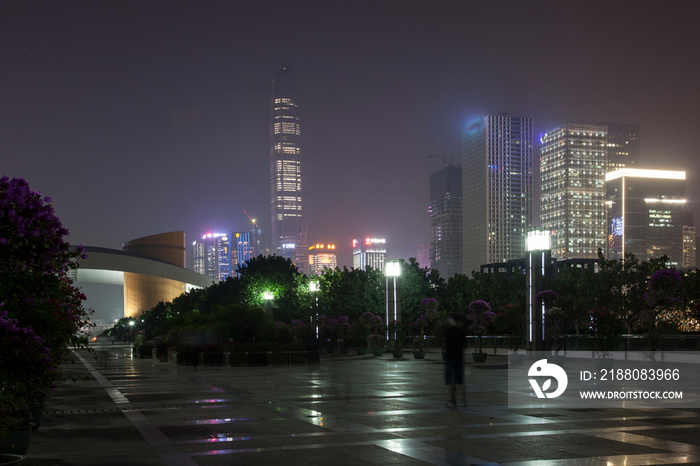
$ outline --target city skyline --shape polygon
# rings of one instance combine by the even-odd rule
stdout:
[[[563,9],[548,1],[525,5],[413,2],[400,9],[392,2],[359,2],[352,6],[263,1],[254,4],[142,3],[117,2],[44,4],[9,2],[0,3],[0,85],[0,147],[4,175],[26,178],[32,188],[52,197],[57,214],[70,231],[69,242],[118,249],[125,240],[171,231],[186,231],[188,245],[205,231],[247,231],[249,222],[245,212],[260,220],[264,236],[271,234],[269,148],[270,80],[282,59],[288,59],[296,73],[304,155],[304,210],[311,243],[330,240],[338,246],[338,264],[351,266],[351,240],[359,233],[387,239],[387,259],[414,257],[418,246],[430,242],[429,177],[443,162],[427,156],[443,155],[459,158],[462,127],[473,117],[504,112],[532,117],[534,139],[547,130],[572,122],[614,121],[640,125],[642,167],[687,171],[687,209],[699,215],[697,138],[698,68],[692,61],[698,44],[685,3],[673,11],[651,2],[609,4],[604,15],[575,3]],[[538,176],[534,176],[535,222],[539,214]],[[597,32],[589,31],[594,18]],[[188,266],[193,254],[188,246]]]

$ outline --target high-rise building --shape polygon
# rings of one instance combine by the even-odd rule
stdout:
[[[541,226],[551,232],[552,257],[562,260],[571,259],[595,259],[599,248],[605,251],[606,226],[605,195],[605,179],[607,160],[607,134],[605,126],[592,125],[568,124],[542,134],[540,162],[541,170]]]
[[[306,236],[303,232],[302,217],[302,179],[299,114],[296,94],[295,77],[288,63],[284,60],[277,70],[273,79],[273,88],[270,119],[270,172],[272,231],[272,253],[298,261],[306,262],[308,252],[305,242]]]
[[[430,268],[429,251],[430,247],[429,244],[422,244],[418,246],[416,254],[416,259],[421,268],[426,268],[424,267]]]
[[[697,243],[696,230],[695,226],[685,225],[683,227],[683,267],[697,267]]]
[[[365,238],[353,239],[353,267],[356,269],[366,270],[366,267],[369,266],[382,272],[384,271],[384,266],[386,258],[386,239],[382,238],[375,238],[367,237]]]
[[[441,277],[446,280],[458,273],[462,274],[462,167],[453,163],[435,172],[430,175],[430,205],[427,210],[430,216],[432,237],[429,248],[429,264],[430,268],[438,271]],[[422,266],[428,265],[421,263]]]
[[[528,230],[532,225],[532,119],[499,114],[477,118],[469,123],[463,131],[462,148],[462,245],[463,273],[469,274],[473,271],[480,271],[480,265],[519,259],[525,256],[525,238]]]
[[[231,259],[231,268],[232,276],[238,277],[241,275],[237,273],[238,268],[244,265],[254,257],[256,257],[255,253],[254,232],[255,230],[248,232],[231,232],[231,251],[230,255]]]
[[[324,269],[329,269],[334,270],[337,266],[336,246],[333,244],[316,244],[309,247],[308,256],[309,269],[308,270],[309,276],[314,275],[321,275]]]
[[[639,168],[640,162],[640,126],[636,124],[606,123],[598,123],[599,126],[606,126],[607,130],[607,171],[609,172],[624,168]]]
[[[680,171],[629,169],[622,169],[606,174],[606,200],[609,225],[607,258],[614,260],[621,259],[627,253],[631,253],[640,260],[646,260],[664,255],[668,255],[670,265],[683,266],[683,212],[685,201],[685,172]]]
[[[221,233],[209,233],[202,236],[202,241],[193,241],[193,247],[194,265],[193,270],[198,273],[202,274],[220,281],[223,281],[231,275],[230,246],[229,235]]]

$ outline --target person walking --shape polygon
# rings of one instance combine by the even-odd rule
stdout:
[[[466,341],[466,333],[461,327],[457,326],[456,321],[452,318],[448,318],[448,325],[444,331],[444,345],[445,349],[444,372],[445,383],[448,387],[449,401],[445,403],[445,406],[452,407],[457,407],[456,397],[459,390],[462,404],[466,406],[466,392],[464,388],[464,369],[463,354]]]

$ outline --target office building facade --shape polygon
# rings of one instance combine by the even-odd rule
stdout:
[[[383,272],[386,259],[386,239],[382,238],[375,238],[367,237],[363,238],[353,239],[352,245],[353,247],[353,267],[356,269],[366,270],[368,266]]]
[[[463,132],[462,151],[462,243],[463,273],[470,275],[472,271],[480,271],[481,265],[525,257],[525,237],[532,223],[532,119],[498,114],[478,118],[468,123]]]
[[[693,268],[697,267],[697,244],[696,229],[694,226],[684,225],[683,228],[683,267]]]
[[[435,172],[430,175],[430,205],[428,209],[431,225],[431,241],[429,247],[429,264],[419,263],[423,266],[429,265],[430,268],[439,272],[440,276],[447,280],[457,273],[462,273],[462,167],[453,163]]]
[[[593,125],[568,124],[547,132],[541,135],[541,226],[551,232],[552,256],[558,260],[575,259],[595,259],[599,248],[605,251],[606,226],[605,193],[605,176],[607,168],[607,131],[605,126]]]
[[[685,172],[662,170],[622,169],[606,174],[606,200],[608,223],[608,259],[616,260],[623,258],[626,253],[631,253],[640,260],[646,260],[664,255],[668,256],[670,265],[678,267],[683,266],[683,212],[685,201]]]
[[[302,181],[299,111],[296,94],[295,76],[287,62],[283,61],[274,75],[270,119],[270,172],[272,231],[272,253],[298,261],[306,262],[306,236],[303,232]]]
[[[193,242],[193,270],[196,272],[217,280],[222,281],[231,275],[230,240],[228,234],[220,233],[209,233],[202,236],[202,239]]]
[[[314,275],[321,275],[325,269],[334,270],[337,266],[336,246],[333,244],[316,244],[308,247],[308,272],[309,276]]]

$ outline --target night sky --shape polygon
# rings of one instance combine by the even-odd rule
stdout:
[[[351,265],[351,239],[367,235],[387,238],[389,258],[415,257],[418,244],[429,243],[429,173],[442,167],[444,160],[429,155],[460,157],[461,126],[473,116],[503,112],[533,118],[536,155],[539,151],[539,134],[562,124],[606,121],[641,124],[642,163],[649,168],[687,170],[688,207],[700,224],[698,139],[700,132],[700,39],[695,2],[593,1],[578,2],[420,1],[283,1],[83,1],[1,1],[0,15],[0,174],[28,179],[31,188],[53,197],[56,212],[70,232],[70,243],[119,249],[124,241],[168,231],[185,230],[191,268],[191,242],[205,232],[248,229],[245,211],[259,219],[266,239],[270,232],[269,148],[268,143],[271,80],[278,65],[286,57],[296,75],[302,139],[303,200],[310,241],[338,244],[340,265]]]

